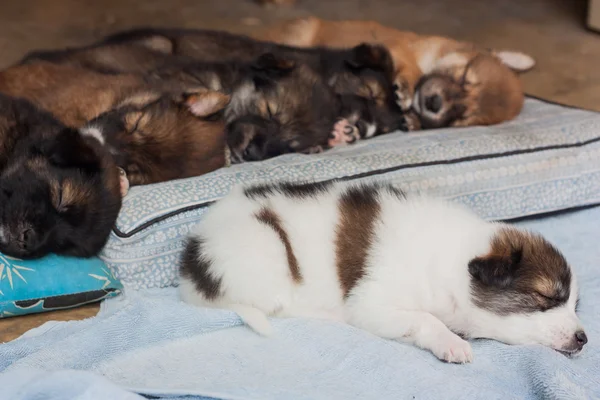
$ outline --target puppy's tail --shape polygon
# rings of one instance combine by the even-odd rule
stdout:
[[[257,308],[248,305],[236,304],[232,304],[226,307],[237,313],[240,317],[248,326],[261,335],[267,337],[272,335],[273,331],[272,327],[265,313]]]

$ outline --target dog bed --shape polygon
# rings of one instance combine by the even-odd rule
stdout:
[[[526,100],[523,112],[516,120],[496,126],[444,129],[409,133],[392,133],[315,155],[291,154],[260,162],[237,164],[200,177],[134,188],[125,199],[118,221],[101,256],[125,285],[134,288],[164,287],[176,284],[179,258],[187,232],[198,222],[207,206],[227,193],[236,184],[280,181],[325,181],[335,179],[360,180],[380,180],[394,183],[408,192],[424,192],[463,203],[488,220],[505,220],[569,209],[600,203],[600,114],[549,103],[531,98]]]

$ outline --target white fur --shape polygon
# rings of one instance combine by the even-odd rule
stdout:
[[[440,53],[442,45],[436,41],[430,41],[423,45],[423,49],[418,58],[417,62],[420,69],[424,75],[431,73],[434,70],[436,62],[439,58]]]
[[[412,102],[412,106],[416,113],[421,113],[420,95],[419,91],[415,91],[414,97]]]
[[[242,85],[236,90],[232,93],[230,102],[228,106],[225,110],[225,118],[227,122],[231,122],[234,118],[242,113],[250,103],[251,104],[259,103],[260,97],[252,83],[249,82]]]
[[[434,64],[434,70],[438,70],[451,69],[457,67],[462,67],[466,66],[469,60],[464,54],[451,52],[445,55],[438,60]]]
[[[376,133],[377,129],[377,128],[376,124],[367,124],[367,129],[365,135],[366,138],[370,138],[371,137]]]
[[[509,51],[503,50],[501,51],[495,51],[494,54],[501,62],[510,68],[516,71],[523,72],[529,70],[535,66],[535,62],[534,58],[524,53],[519,52],[515,51]]]
[[[401,340],[429,350],[439,358],[451,362],[470,362],[473,358],[470,344],[452,332],[460,332],[469,337],[485,337],[516,344],[538,343],[560,350],[581,326],[574,312],[577,287],[574,278],[568,305],[547,312],[502,316],[480,309],[473,304],[470,289],[471,279],[467,266],[473,258],[487,254],[491,250],[490,239],[502,225],[484,221],[465,208],[439,199],[415,196],[402,200],[385,191],[380,196],[381,213],[375,228],[375,240],[368,253],[366,274],[344,299],[337,273],[335,247],[336,227],[339,221],[338,202],[341,194],[351,185],[336,182],[325,194],[299,199],[277,194],[264,198],[248,199],[239,187],[207,211],[202,222],[193,229],[192,236],[202,237],[204,254],[211,260],[211,274],[222,281],[222,296],[214,301],[206,300],[189,279],[181,277],[180,291],[184,301],[200,306],[216,307],[234,310],[258,333],[271,334],[266,316],[319,318],[346,322],[385,338]],[[285,248],[275,231],[257,220],[255,214],[265,206],[278,215],[293,247],[303,280],[298,284],[291,278]]]
[[[100,128],[93,126],[87,126],[89,127],[84,127],[80,129],[80,134],[84,136],[87,136],[95,138],[97,140],[103,145],[105,144],[105,139],[102,131]]]

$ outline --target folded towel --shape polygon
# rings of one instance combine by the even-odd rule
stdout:
[[[273,319],[275,336],[264,339],[243,325],[236,315],[228,311],[200,309],[180,303],[173,288],[142,292],[126,291],[125,296],[105,301],[98,317],[87,320],[47,324],[12,342],[0,346],[0,370],[5,374],[33,370],[49,371],[76,370],[94,373],[129,391],[155,396],[205,396],[228,399],[570,399],[600,398],[600,295],[600,223],[600,207],[556,217],[523,222],[519,225],[542,232],[564,252],[578,274],[581,292],[580,315],[590,341],[580,356],[571,359],[543,346],[510,346],[490,340],[473,341],[474,363],[465,365],[443,364],[430,353],[405,344],[379,338],[349,326],[333,322],[299,319]],[[0,397],[7,393],[18,383],[6,378],[0,387]]]
[[[0,399],[23,400],[126,400],[144,400],[141,396],[124,390],[99,375],[88,372],[72,370],[67,370],[52,372],[40,370],[28,370],[20,369],[0,375]]]

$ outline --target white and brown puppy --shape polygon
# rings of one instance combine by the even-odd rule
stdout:
[[[470,344],[461,338],[490,338],[510,344],[540,344],[570,355],[580,352],[588,340],[575,311],[578,294],[576,277],[561,253],[541,236],[501,223],[488,223],[463,207],[439,199],[408,195],[391,186],[357,185],[337,182],[318,184],[287,184],[241,187],[211,206],[191,235],[182,260],[180,291],[183,300],[191,304],[234,310],[257,332],[267,335],[272,331],[267,316],[324,318],[348,323],[382,337],[407,342],[430,351],[441,360],[459,363],[470,362],[473,357]]]

